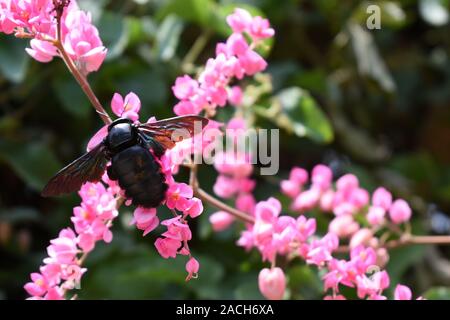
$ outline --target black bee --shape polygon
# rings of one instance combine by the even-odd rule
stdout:
[[[108,134],[100,144],[58,172],[48,183],[42,192],[43,196],[54,196],[79,190],[85,182],[99,182],[106,168],[110,180],[118,180],[119,185],[125,192],[126,197],[132,200],[134,205],[150,208],[157,207],[163,200],[168,187],[156,157],[160,158],[166,150],[174,147],[175,143],[195,135],[194,129],[201,128],[208,124],[208,119],[198,116],[182,116],[150,123],[134,123],[130,120],[125,118],[119,118],[108,126]],[[112,165],[105,168],[110,160]]]

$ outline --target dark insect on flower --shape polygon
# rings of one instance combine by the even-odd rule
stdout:
[[[208,119],[198,116],[182,116],[149,123],[134,123],[130,120],[125,118],[119,118],[109,125],[107,135],[102,142],[85,154],[58,172],[48,183],[42,192],[42,196],[54,196],[79,190],[84,182],[99,182],[105,170],[111,180],[118,180],[119,185],[125,192],[126,197],[132,200],[134,205],[150,208],[158,206],[164,199],[168,187],[160,165],[155,157],[159,158],[164,154],[165,150],[173,148],[177,142],[201,132],[202,128],[208,123]],[[110,160],[112,165],[105,168]]]

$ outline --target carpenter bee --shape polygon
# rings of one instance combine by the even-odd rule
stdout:
[[[125,196],[132,201],[134,205],[149,208],[157,207],[164,199],[168,187],[160,165],[156,158],[160,158],[166,150],[174,147],[176,143],[185,138],[190,138],[208,123],[208,119],[198,116],[182,116],[149,123],[134,123],[130,120],[125,118],[119,118],[108,126],[108,133],[101,143],[79,158],[58,172],[48,183],[42,191],[42,197],[54,196],[79,190],[85,182],[99,182],[106,168],[109,179],[118,181],[119,185],[125,192]],[[111,164],[107,166],[110,160]]]

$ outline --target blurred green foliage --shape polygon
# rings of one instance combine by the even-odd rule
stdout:
[[[357,174],[365,187],[371,190],[380,184],[389,188],[398,196],[410,200],[415,212],[414,230],[425,233],[432,232],[438,218],[436,231],[448,235],[450,228],[444,228],[450,207],[450,75],[449,0],[398,1],[276,0],[221,1],[205,0],[152,0],[102,1],[78,0],[82,6],[90,11],[109,51],[107,60],[99,72],[90,76],[90,80],[101,101],[107,106],[114,92],[127,93],[134,90],[143,103],[141,118],[171,116],[174,100],[170,88],[176,77],[205,62],[214,53],[214,44],[230,34],[224,18],[236,5],[268,17],[276,30],[275,40],[267,42],[263,53],[269,61],[270,87],[274,92],[273,98],[265,90],[252,110],[259,126],[281,128],[281,171],[278,177],[258,177],[257,198],[263,199],[274,194],[287,202],[279,193],[277,184],[295,165],[309,168],[320,162],[330,164],[337,176],[349,171]],[[49,240],[63,227],[70,225],[71,208],[79,202],[76,195],[53,199],[42,199],[38,193],[48,178],[63,165],[82,153],[90,136],[101,126],[101,122],[60,60],[45,65],[32,61],[25,53],[26,42],[1,35],[0,40],[0,172],[0,298],[21,299],[26,297],[22,287],[31,272],[38,268]],[[79,298],[172,298],[262,298],[257,287],[257,274],[263,265],[255,252],[246,253],[235,245],[240,227],[218,234],[213,233],[207,218],[214,208],[207,207],[205,213],[193,224],[194,238],[190,246],[202,264],[199,279],[185,283],[184,259],[167,261],[157,255],[153,246],[154,236],[141,237],[140,233],[127,225],[131,214],[124,209],[114,227],[114,241],[109,245],[99,244],[87,261],[88,272],[83,280]],[[429,298],[449,298],[448,249],[409,247],[392,251],[388,269],[392,275],[391,283],[401,282],[412,286],[415,292]],[[322,294],[321,282],[316,272],[298,262],[288,270],[291,299],[319,299]],[[381,30],[366,29],[367,8],[372,3],[381,7]],[[203,166],[200,171],[200,180],[205,189],[211,190],[215,175],[213,169]],[[191,47],[198,42],[205,47],[198,53]],[[225,109],[218,117],[225,120],[231,113]],[[246,88],[257,90],[259,84],[250,82]],[[326,223],[319,216],[319,226],[325,227]],[[183,171],[179,179],[188,177]]]

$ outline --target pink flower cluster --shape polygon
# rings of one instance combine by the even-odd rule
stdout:
[[[67,228],[62,230],[59,234],[58,238],[51,240],[47,249],[48,257],[43,260],[44,265],[40,267],[40,272],[31,274],[31,281],[24,286],[25,290],[31,295],[31,299],[44,299],[48,300],[63,299],[67,290],[72,290],[78,286],[82,276],[88,269],[81,267],[82,261],[82,255],[87,253],[94,249],[96,242],[101,240],[108,243],[112,241],[112,235],[110,228],[114,219],[118,214],[115,195],[113,188],[107,187],[99,181],[98,183],[88,183],[84,184],[79,193],[82,200],[81,204],[73,209],[73,215],[71,219],[73,223],[73,228]]]
[[[344,239],[350,239],[349,244],[352,249],[360,244],[377,248],[380,243],[374,234],[388,228],[396,228],[396,225],[408,222],[412,214],[412,210],[407,202],[402,199],[393,200],[392,194],[383,187],[376,188],[371,197],[368,191],[361,187],[357,177],[352,174],[347,174],[339,178],[333,187],[333,177],[331,169],[323,165],[316,165],[312,171],[310,184],[308,186],[308,173],[302,168],[292,168],[289,179],[281,181],[281,189],[283,193],[292,199],[291,208],[294,212],[305,212],[317,208],[325,212],[331,212],[335,215],[329,225],[329,231]],[[388,258],[384,249],[381,247],[380,254],[386,262]],[[361,217],[367,223],[359,223],[357,217]]]
[[[57,38],[57,25],[54,7],[54,1],[50,0],[0,0],[0,32],[8,34],[14,33],[18,37],[31,38],[30,45],[26,50],[33,58],[40,62],[48,62],[59,54],[53,43]],[[90,14],[79,9],[75,0],[71,0],[64,10],[64,12],[61,23],[61,31],[62,43],[66,51],[81,72],[86,75],[91,72],[97,71],[105,59],[107,51],[103,45],[96,27],[92,24]]]
[[[228,38],[226,42],[217,44],[216,51],[216,57],[208,60],[204,69],[197,80],[193,79],[187,75],[177,78],[175,84],[172,88],[174,95],[181,101],[174,106],[174,111],[177,115],[198,114],[202,111],[205,110],[212,115],[217,106],[224,107],[229,99],[232,104],[239,104],[239,89],[231,89],[227,86],[233,78],[241,79],[246,75],[253,75],[265,69],[267,65],[266,61],[254,50],[262,39],[268,38],[274,36],[274,31],[270,26],[268,20],[257,17],[253,17],[246,11],[242,9],[236,9],[234,13],[227,17],[227,21],[233,30],[233,34]],[[250,44],[246,41],[245,34],[248,34],[252,40]]]
[[[340,293],[340,286],[354,287],[360,299],[386,299],[382,292],[390,285],[389,275],[382,269],[390,259],[382,241],[375,235],[382,228],[408,221],[411,215],[411,210],[408,204],[403,200],[392,201],[392,196],[385,188],[379,188],[373,193],[371,202],[369,192],[359,186],[358,179],[353,175],[345,175],[336,181],[336,188],[333,187],[333,177],[331,169],[323,165],[317,165],[312,171],[310,182],[308,172],[301,168],[293,168],[288,179],[281,182],[281,191],[292,199],[291,209],[295,212],[305,213],[314,209],[333,212],[335,216],[329,226],[328,233],[321,237],[316,234],[316,220],[301,214],[297,217],[281,214],[282,208],[280,202],[274,198],[258,202],[251,213],[255,220],[254,224],[246,224],[246,229],[241,234],[238,244],[248,250],[255,248],[260,252],[263,260],[271,263],[272,269],[263,269],[259,276],[259,287],[262,294],[269,299],[281,299],[285,294],[286,278],[282,269],[275,267],[277,256],[284,256],[290,259],[297,257],[302,258],[307,264],[316,266],[325,272],[323,278],[325,291],[332,291],[324,299],[345,299]],[[338,251],[340,241],[348,241],[350,250],[349,260],[335,258]],[[411,291],[406,286],[398,285],[395,294],[395,299],[411,299]],[[381,211],[383,218],[374,223],[369,217],[372,210]],[[356,214],[366,218],[366,222],[359,224]],[[390,222],[383,217],[389,212]],[[214,228],[219,231],[225,228]]]

